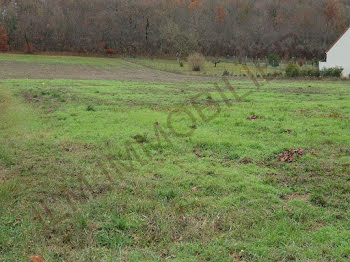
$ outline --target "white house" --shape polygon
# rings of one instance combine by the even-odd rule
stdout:
[[[327,57],[327,62],[320,62],[319,64],[320,70],[324,69],[325,68],[336,67],[340,67],[344,68],[343,72],[343,76],[348,77],[349,77],[350,73],[350,26],[341,37],[328,49],[326,53]]]

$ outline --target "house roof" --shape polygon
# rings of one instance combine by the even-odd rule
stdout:
[[[350,26],[349,28],[345,30],[343,34],[330,46],[326,52],[327,54],[339,41],[350,29]]]

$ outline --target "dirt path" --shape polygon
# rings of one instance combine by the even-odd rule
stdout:
[[[215,78],[200,76],[190,76],[174,73],[166,72],[145,67],[141,65],[137,65],[124,60],[118,68],[113,67],[105,68],[96,66],[59,64],[51,63],[34,63],[14,61],[2,61],[0,64],[0,79],[26,78],[33,79],[63,79],[96,80],[146,81],[149,82],[167,82],[165,83],[174,82],[178,83],[185,82],[213,82]]]

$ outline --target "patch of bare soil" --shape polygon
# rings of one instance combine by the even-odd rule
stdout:
[[[252,116],[248,118],[247,119],[247,120],[252,121],[260,119],[262,117],[255,115]]]
[[[330,114],[329,117],[332,118],[336,118],[340,119],[344,118],[344,116],[338,113],[334,112]]]
[[[250,164],[254,162],[254,161],[250,158],[245,157],[238,162],[245,165]]]
[[[289,163],[296,162],[298,157],[300,158],[301,157],[308,153],[316,154],[317,153],[313,150],[296,149],[292,149],[290,150],[286,150],[282,152],[279,154],[275,155],[275,159],[276,158],[281,162],[285,162]]]
[[[3,167],[0,166],[0,183],[4,182],[10,179],[10,172],[7,168]]]
[[[308,201],[310,197],[310,195],[308,194],[303,194],[293,193],[289,195],[282,198],[283,201],[287,202],[295,200]]]
[[[116,68],[112,67],[108,68],[98,67],[99,66],[59,64],[49,63],[44,64],[13,61],[4,61],[0,63],[0,79],[26,78],[33,79],[66,79],[89,80],[109,80],[132,81],[141,81],[170,83],[173,82],[186,82],[190,81],[197,82],[212,82],[213,78],[201,76],[191,76],[159,71],[137,65],[132,64],[126,61],[121,62],[121,65]]]

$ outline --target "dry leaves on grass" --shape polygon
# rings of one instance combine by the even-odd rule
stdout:
[[[235,253],[231,254],[231,256],[234,260],[235,261],[243,261],[244,250],[242,250],[237,254]]]
[[[161,255],[160,253],[160,257],[166,260],[173,259],[177,258],[176,257],[176,255],[170,255],[166,253],[162,253]]]
[[[35,256],[31,256],[30,259],[32,262],[39,262],[43,261],[43,255],[37,255]]]
[[[179,212],[180,214],[184,214],[184,207],[182,206],[179,207]]]

